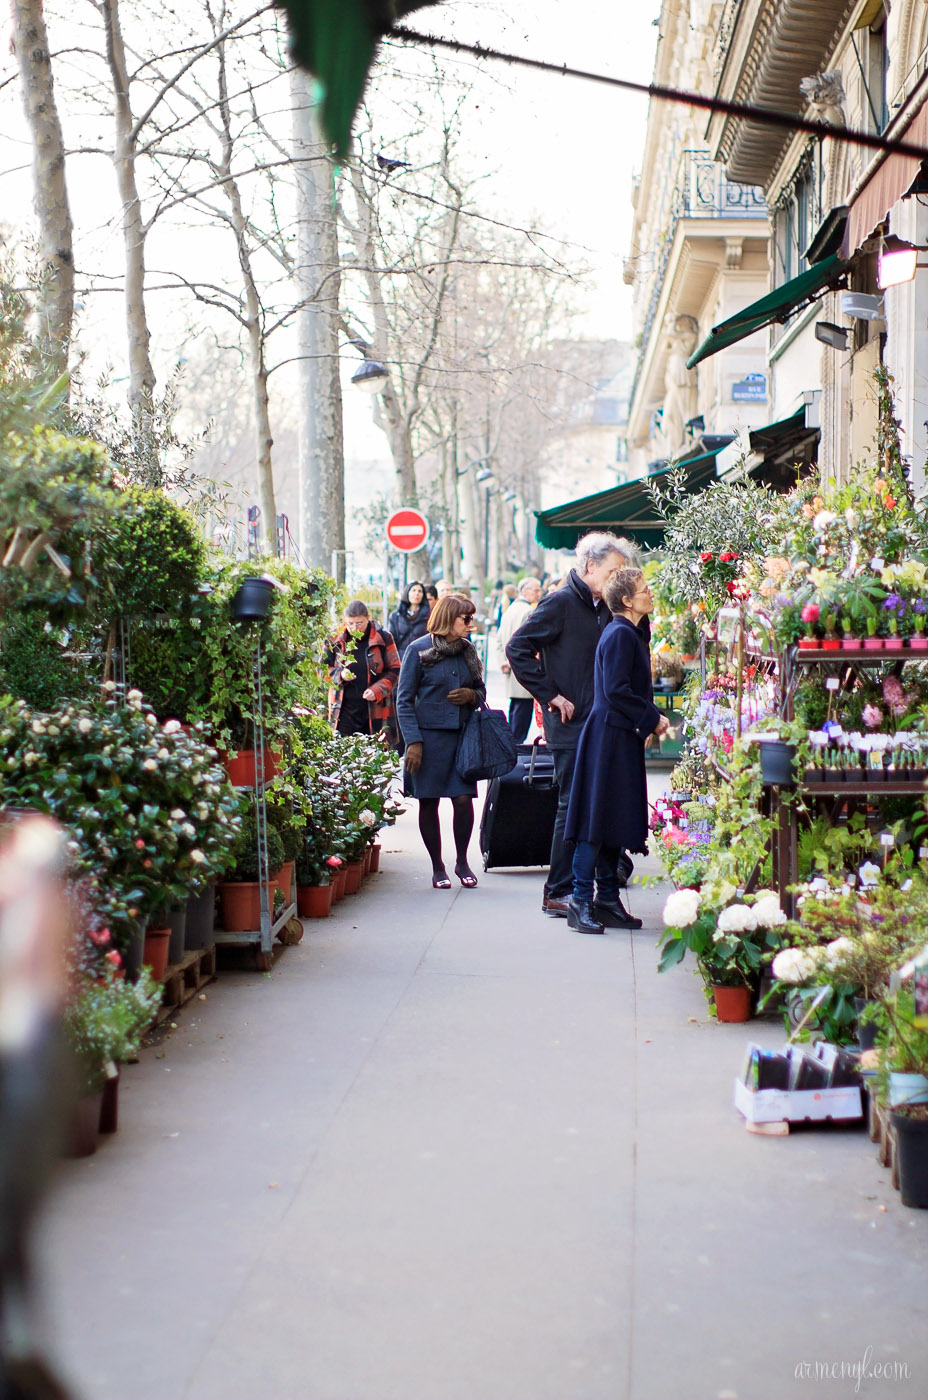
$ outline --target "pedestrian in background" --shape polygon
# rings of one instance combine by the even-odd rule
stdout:
[[[532,723],[534,704],[533,695],[516,679],[504,650],[514,634],[530,615],[539,602],[541,591],[540,581],[534,577],[526,577],[519,582],[517,595],[502,615],[497,631],[496,644],[497,654],[509,702],[508,719],[514,742],[518,745],[524,743]]]
[[[610,620],[608,608],[600,601],[603,587],[612,573],[634,561],[634,546],[609,533],[594,532],[581,538],[576,547],[576,564],[561,587],[547,595],[513,635],[507,647],[507,656],[517,680],[539,701],[543,709],[545,734],[554,762],[559,791],[548,878],[543,893],[543,910],[552,917],[566,917],[572,886],[572,853],[565,841],[564,832],[579,735],[592,706],[594,659],[601,631]],[[608,881],[610,875],[604,863],[603,876]]]
[[[418,581],[412,581],[402,593],[398,607],[390,614],[389,627],[401,659],[410,643],[426,634],[429,610],[424,585]]]
[[[478,881],[468,864],[468,848],[474,825],[473,801],[477,794],[476,783],[466,782],[457,773],[455,762],[459,736],[475,706],[482,702],[486,693],[479,657],[468,636],[476,607],[469,599],[454,595],[439,600],[428,618],[428,635],[410,644],[403,660],[395,707],[405,746],[404,793],[419,801],[419,830],[432,863],[432,888],[445,889],[452,887],[442,857],[439,801],[449,797],[453,808],[453,835],[456,855],[455,872],[464,888],[474,888]]]
[[[400,673],[400,659],[390,632],[375,627],[363,600],[351,600],[345,608],[342,631],[330,640],[324,659],[330,673],[331,682],[329,719],[339,734],[376,733],[386,726],[390,731],[393,692]]]
[[[434,584],[430,584],[425,587],[426,600],[430,611],[438,599],[438,593]]]
[[[670,723],[653,704],[649,649],[639,626],[654,605],[644,574],[636,567],[619,568],[605,583],[601,596],[612,617],[601,635],[594,659],[594,702],[579,739],[564,835],[574,846],[572,862],[572,893],[568,903],[567,926],[586,934],[602,934],[604,927],[638,929],[643,921],[628,914],[619,894],[619,864],[623,851],[643,854],[647,851],[648,807],[644,750],[649,736],[665,733]]]

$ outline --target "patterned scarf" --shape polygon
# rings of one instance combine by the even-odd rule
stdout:
[[[447,657],[463,654],[471,677],[476,680],[482,680],[482,669],[479,657],[473,645],[469,640],[462,638],[447,639],[433,635],[431,647],[420,652],[420,660],[423,666],[430,666]]]

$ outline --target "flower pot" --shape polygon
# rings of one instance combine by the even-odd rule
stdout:
[[[334,891],[333,896],[333,903],[337,902],[344,898],[346,893],[347,877],[347,866],[342,866],[333,877],[332,882]]]
[[[370,854],[369,874],[378,873],[380,868],[381,846],[378,842],[369,846]]]
[[[760,746],[760,755],[762,780],[765,785],[794,786],[793,763],[796,753],[796,747],[778,740],[771,743],[764,742]]]
[[[266,579],[255,577],[243,579],[231,602],[231,608],[233,619],[241,621],[263,620],[268,614],[273,592],[273,584]]]
[[[806,785],[823,782],[825,779],[825,770],[818,768],[810,768],[805,770],[803,781]]]
[[[904,647],[904,638],[897,636],[891,636],[883,639],[883,649],[889,651],[901,651]]]
[[[345,894],[354,894],[360,889],[363,871],[363,860],[349,861],[345,867],[346,877]]]
[[[718,986],[712,985],[712,993],[718,1021],[728,1023],[743,1023],[751,1018],[752,989],[748,986]]]
[[[798,645],[801,650],[819,649],[820,643],[817,637],[803,636],[799,638]]]
[[[64,1155],[71,1158],[84,1157],[95,1153],[97,1146],[103,1093],[102,1089],[82,1096],[73,1107],[63,1150]]]
[[[841,649],[842,644],[841,639],[836,637],[832,638],[826,637],[821,644],[823,650],[830,651],[837,651]]]
[[[334,888],[331,883],[327,885],[317,885],[297,886],[297,910],[300,917],[307,918],[323,918],[329,915],[333,899]]]
[[[928,652],[928,636],[920,635],[914,635],[908,639],[907,645],[910,650]]]
[[[928,1104],[928,1077],[919,1073],[891,1071],[889,1077],[889,1105],[893,1108],[915,1104]]]
[[[866,1007],[871,1004],[867,998],[854,997],[854,1003],[858,1018],[857,1037],[858,1045],[861,1051],[869,1050],[874,1048],[878,1028],[875,1021],[868,1021],[862,1023],[860,1019]]]
[[[367,877],[370,872],[371,848],[368,844],[365,848],[362,864],[362,873],[363,877]]]
[[[233,757],[228,751],[219,751],[219,757],[233,786],[240,787],[253,787],[255,783],[255,749],[242,749]],[[266,783],[276,775],[277,770],[274,753],[266,747],[263,751],[263,778]]]
[[[186,902],[182,907],[169,909],[168,921],[171,931],[168,958],[169,965],[176,965],[181,961],[185,948],[186,920]]]
[[[260,882],[238,882],[224,881],[219,884],[222,929],[229,932],[253,931],[260,928]],[[273,907],[273,883],[269,881],[268,886],[271,907]]]
[[[149,928],[145,930],[143,952],[143,963],[149,967],[155,980],[159,981],[163,979],[167,969],[170,946],[171,932],[170,925],[158,928]]]
[[[273,875],[273,883],[282,893],[288,906],[292,901],[293,876],[295,861],[288,861],[283,864],[278,872]]]
[[[124,946],[119,947],[126,975],[131,982],[135,982],[138,978],[143,963],[145,930],[142,922],[136,922],[130,926],[130,931]]]
[[[99,1121],[99,1133],[104,1134],[110,1134],[116,1132],[118,1128],[118,1092],[120,1076],[119,1068],[115,1068],[115,1072],[107,1077],[102,1088]]]
[[[863,640],[863,647],[865,650],[876,651],[883,650],[884,638],[867,636]]]
[[[215,883],[211,882],[201,895],[189,895],[186,908],[185,949],[189,951],[213,947],[215,940]]]
[[[911,1208],[928,1209],[928,1119],[917,1119],[901,1113],[892,1113],[891,1122],[896,1134],[897,1158],[900,1191],[902,1203]]]

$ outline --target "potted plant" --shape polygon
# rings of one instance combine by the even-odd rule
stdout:
[[[925,634],[926,622],[928,615],[928,606],[923,598],[919,597],[911,603],[912,613],[913,631],[908,640],[908,646],[911,650],[928,651],[928,638]]]
[[[730,903],[720,910],[697,891],[684,889],[669,895],[663,911],[664,929],[659,942],[664,949],[658,969],[663,972],[681,961],[688,949],[695,954],[698,969],[720,1021],[741,1022],[749,1019],[753,995],[759,982],[765,950],[780,944],[775,929],[785,921],[776,895],[769,891],[761,892],[752,907],[743,902]]]
[[[222,927],[227,931],[250,931],[260,928],[261,902],[256,820],[252,798],[245,798],[243,802],[240,833],[233,868],[218,884],[221,909]],[[268,863],[269,867],[268,898],[273,907],[275,879],[283,862],[284,854],[281,839],[274,827],[268,822],[267,831]]]

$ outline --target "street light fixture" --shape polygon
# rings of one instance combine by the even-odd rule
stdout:
[[[919,264],[917,260],[919,251],[928,251],[928,245],[915,245],[890,233],[881,239],[878,257],[878,285],[881,290],[904,283],[913,279],[918,268],[927,264]]]
[[[365,359],[352,375],[351,384],[367,393],[374,394],[381,392],[386,386],[389,376],[389,372],[383,364],[374,360]]]
[[[476,473],[475,480],[479,483],[483,483],[493,478],[493,471],[485,467]]]

